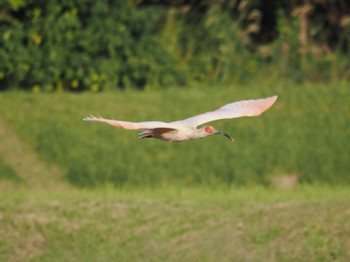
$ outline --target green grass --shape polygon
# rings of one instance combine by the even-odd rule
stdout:
[[[305,84],[300,86],[292,85],[260,86],[236,87],[175,89],[152,92],[140,92],[132,91],[96,94],[38,94],[10,92],[0,94],[0,261],[202,261],[312,261],[350,261],[349,158],[349,88],[344,84],[335,84],[330,86]],[[236,137],[235,144],[217,136],[179,144],[137,139],[137,132],[131,132],[96,123],[87,123],[80,120],[87,115],[94,114],[133,121],[154,120],[172,121],[210,110],[232,101],[274,95],[280,95],[277,104],[260,117],[213,122],[215,127]],[[295,175],[302,181],[294,189],[282,190],[269,186],[276,176]],[[87,186],[81,188],[68,185]]]
[[[6,164],[0,156],[0,181],[9,180],[13,182],[20,182],[21,180],[20,176],[16,173],[10,165]]]
[[[176,184],[181,187],[229,185],[269,185],[272,177],[287,175],[296,175],[302,183],[342,184],[350,184],[350,149],[347,145],[350,138],[349,96],[350,90],[345,82],[331,85],[315,84],[290,84],[260,85],[258,82],[256,86],[236,86],[184,89],[171,89],[154,92],[140,92],[134,91],[94,94],[90,93],[78,94],[36,94],[12,92],[0,94],[0,113],[2,117],[15,133],[36,152],[42,160],[58,168],[65,180],[75,185],[86,186],[102,185],[108,183],[121,187],[156,187]],[[134,121],[155,120],[172,121],[217,108],[232,101],[270,96],[279,95],[277,103],[260,117],[220,121],[212,123],[216,128],[224,131],[236,138],[236,143],[231,143],[222,137],[215,136],[200,140],[183,143],[167,143],[155,140],[138,140],[136,132],[117,129],[103,124],[83,122],[82,118],[90,114],[98,114],[108,118]]]
[[[349,188],[337,187],[304,186],[296,190],[283,191],[266,189],[258,187],[215,190],[198,189],[194,190],[183,190],[172,188],[153,190],[118,190],[107,188],[97,190],[31,191],[25,190],[0,192],[0,260],[5,261],[198,261],[321,261],[350,261],[350,246],[349,235],[350,229]]]

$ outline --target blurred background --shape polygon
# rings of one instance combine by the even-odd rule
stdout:
[[[5,187],[9,184],[46,187],[48,185],[69,184],[81,187],[92,187],[108,184],[118,187],[201,186],[210,187],[240,185],[257,185],[281,187],[294,187],[301,183],[340,185],[350,183],[350,116],[350,2],[343,0],[285,0],[281,1],[243,0],[198,1],[184,0],[136,0],[132,1],[86,0],[2,0],[0,6],[0,182]],[[233,135],[237,140],[233,144],[217,137],[177,144],[137,139],[137,133],[118,130],[111,127],[80,121],[88,114],[98,114],[104,117],[138,122],[148,120],[173,121],[218,108],[224,104],[242,99],[254,99],[278,94],[279,100],[271,109],[258,118],[227,120],[214,123],[215,127]]]

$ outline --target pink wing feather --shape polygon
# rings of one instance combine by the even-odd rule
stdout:
[[[184,126],[191,127],[196,127],[199,125],[209,122],[221,119],[226,119],[242,117],[249,116],[258,116],[272,106],[277,99],[277,96],[273,96],[268,98],[252,100],[245,100],[228,104],[227,104],[216,110],[188,118],[184,120],[167,123],[167,122],[156,121],[138,122],[131,122],[108,119],[100,117],[90,116],[83,119],[83,120],[88,121],[93,121],[105,123],[113,126],[120,127],[125,129],[134,130],[143,130],[159,128],[182,129],[180,128]]]
[[[90,116],[83,119],[85,121],[93,121],[105,123],[113,126],[131,130],[141,130],[159,128],[171,128],[176,129],[176,126],[170,123],[163,122],[159,121],[136,122],[119,121],[119,120],[106,119],[101,117]]]
[[[242,117],[247,117],[258,116],[272,106],[277,99],[277,96],[274,96],[262,99],[250,100],[244,100],[227,104],[216,110],[191,117],[180,122],[186,123],[191,126],[197,126],[209,122],[221,119],[228,119]]]

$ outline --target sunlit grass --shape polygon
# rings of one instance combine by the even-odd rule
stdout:
[[[235,188],[218,190],[173,188],[152,190],[118,190],[108,187],[92,190],[34,191],[30,190],[6,191],[0,192],[1,235],[0,240],[0,258],[5,261],[240,261],[346,261],[350,258],[348,233],[350,229],[349,196],[347,187],[303,186],[296,190],[268,190],[261,187]]]
[[[59,180],[54,180],[52,173],[40,176],[41,188],[28,188],[23,180],[36,174],[27,169],[26,177],[16,173],[0,154],[0,186],[5,181],[14,185],[0,189],[0,261],[221,261],[350,261],[350,232],[349,187],[350,153],[348,148],[350,119],[348,115],[350,90],[344,83],[331,86],[306,84],[299,86],[293,85],[251,86],[163,90],[158,92],[140,92],[132,91],[96,94],[36,94],[12,92],[0,93],[0,123],[8,126],[20,140],[39,156],[38,160],[53,166],[56,173],[61,174],[61,181],[86,188],[58,187]],[[275,106],[259,117],[214,122],[214,126],[234,136],[237,142],[231,143],[222,137],[211,137],[201,140],[177,144],[148,139],[137,140],[137,132],[127,131],[100,124],[83,122],[82,118],[90,114],[99,114],[105,117],[134,121],[155,120],[172,121],[210,110],[232,101],[270,96],[275,94],[280,96]],[[302,182],[292,189],[280,190],[270,186],[271,178],[280,175],[296,175]]]

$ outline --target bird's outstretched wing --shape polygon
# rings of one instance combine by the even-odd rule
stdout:
[[[262,99],[250,100],[244,100],[227,104],[218,109],[214,111],[209,112],[197,115],[181,121],[181,122],[191,126],[196,127],[199,125],[209,122],[221,119],[228,119],[241,117],[245,117],[258,116],[266,110],[272,106],[277,99],[277,96],[274,96]]]
[[[177,127],[175,124],[158,121],[137,122],[118,121],[118,120],[107,119],[100,117],[90,116],[83,119],[85,121],[93,121],[105,123],[113,126],[131,130],[144,130],[158,128],[165,128],[176,129]]]

